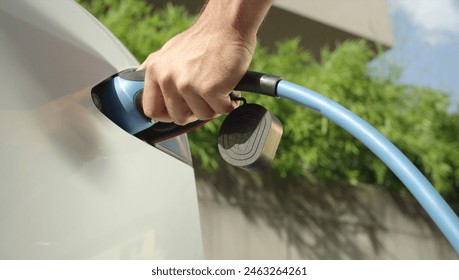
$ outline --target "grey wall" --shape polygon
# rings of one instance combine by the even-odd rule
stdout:
[[[209,259],[458,259],[457,255],[414,198],[408,193],[392,193],[380,187],[368,186],[351,186],[343,184],[321,185],[299,180],[286,182],[267,172],[254,175],[222,164],[222,168],[216,176],[210,176],[196,170],[199,204],[205,257]]]
[[[297,37],[302,38],[301,45],[312,53],[316,60],[320,58],[320,49],[326,46],[333,50],[336,45],[343,41],[364,38],[369,42],[370,47],[376,50],[379,43],[383,47],[390,47],[392,43],[392,35],[385,0],[356,2],[351,0],[343,4],[341,0],[327,0],[291,1],[275,1],[258,33],[259,42],[263,46],[271,48],[275,47],[276,42]],[[205,0],[149,0],[157,8],[163,7],[168,3],[185,6],[190,13],[199,13]],[[313,16],[304,13],[304,9],[310,9],[312,4]],[[342,17],[335,17],[336,13]]]

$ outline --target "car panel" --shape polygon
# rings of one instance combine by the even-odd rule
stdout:
[[[0,57],[2,57],[0,107],[0,259],[189,259],[202,258],[201,234],[193,168],[180,160],[126,133],[103,115],[96,107],[91,98],[91,90],[98,82],[126,68],[136,67],[138,63],[125,47],[101,24],[73,1],[29,1],[3,1],[0,5]],[[189,153],[186,138],[181,136],[182,149]]]

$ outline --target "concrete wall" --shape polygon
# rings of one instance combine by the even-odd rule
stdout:
[[[258,33],[259,42],[266,47],[273,47],[277,41],[298,37],[302,38],[301,44],[307,49],[318,59],[321,47],[328,46],[333,49],[336,44],[345,40],[365,38],[375,50],[377,44],[386,47],[391,47],[393,43],[392,33],[386,0],[279,0],[275,1]],[[205,0],[149,0],[157,7],[163,7],[167,2],[185,6],[192,13],[198,13]]]
[[[351,186],[343,184],[319,185],[299,180],[286,182],[267,172],[254,174],[222,164],[222,168],[217,175],[210,176],[196,170],[199,204],[205,257],[209,259],[458,259],[458,256],[421,207],[409,193],[392,193],[382,188],[371,186]]]
[[[393,46],[393,39],[388,9],[387,0],[289,0],[274,0],[274,6],[281,9],[324,24],[374,42],[378,42],[386,46]],[[302,28],[308,28],[307,25]]]

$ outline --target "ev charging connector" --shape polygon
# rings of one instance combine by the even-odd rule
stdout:
[[[277,76],[254,72],[247,72],[234,90],[249,91],[261,94],[288,99],[318,112],[350,133],[364,144],[389,167],[392,171],[405,185],[425,210],[459,254],[459,218],[425,177],[403,153],[373,127],[356,115],[342,106],[320,94],[301,86],[282,80]],[[280,122],[265,109],[255,104],[244,104],[229,114],[222,126],[219,136],[219,150],[223,157],[228,163],[250,170],[257,169],[267,165],[274,155],[282,133]],[[155,143],[191,130],[200,126],[206,121],[199,121],[183,126],[153,122],[144,116],[138,101],[143,90],[144,72],[133,69],[129,69],[107,79],[92,89],[93,98],[97,107],[110,119],[126,131],[150,143]]]

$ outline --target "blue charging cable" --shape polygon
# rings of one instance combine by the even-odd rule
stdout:
[[[386,164],[405,185],[419,202],[459,254],[459,218],[430,183],[406,156],[380,133],[373,127],[353,113],[337,103],[311,90],[284,80],[280,77],[268,74],[248,71],[237,85],[236,90],[253,92],[274,97],[283,97],[317,111],[346,130],[363,143]],[[103,81],[92,90],[93,97],[103,113],[128,132],[137,135],[144,133],[151,134],[149,142],[157,141],[186,132],[190,129],[202,125],[202,121],[195,122],[187,126],[169,125],[165,127],[160,125],[156,130],[151,121],[144,116],[141,107],[141,93],[143,89],[145,72],[128,69]],[[160,136],[151,137],[156,134]]]
[[[404,184],[419,202],[443,233],[458,254],[459,254],[459,218],[431,184],[425,177],[404,154],[372,126],[362,119],[344,107],[333,101],[311,90],[281,79],[277,85],[277,96],[288,99],[319,112],[320,114],[334,122],[354,136],[364,144],[389,167]]]

